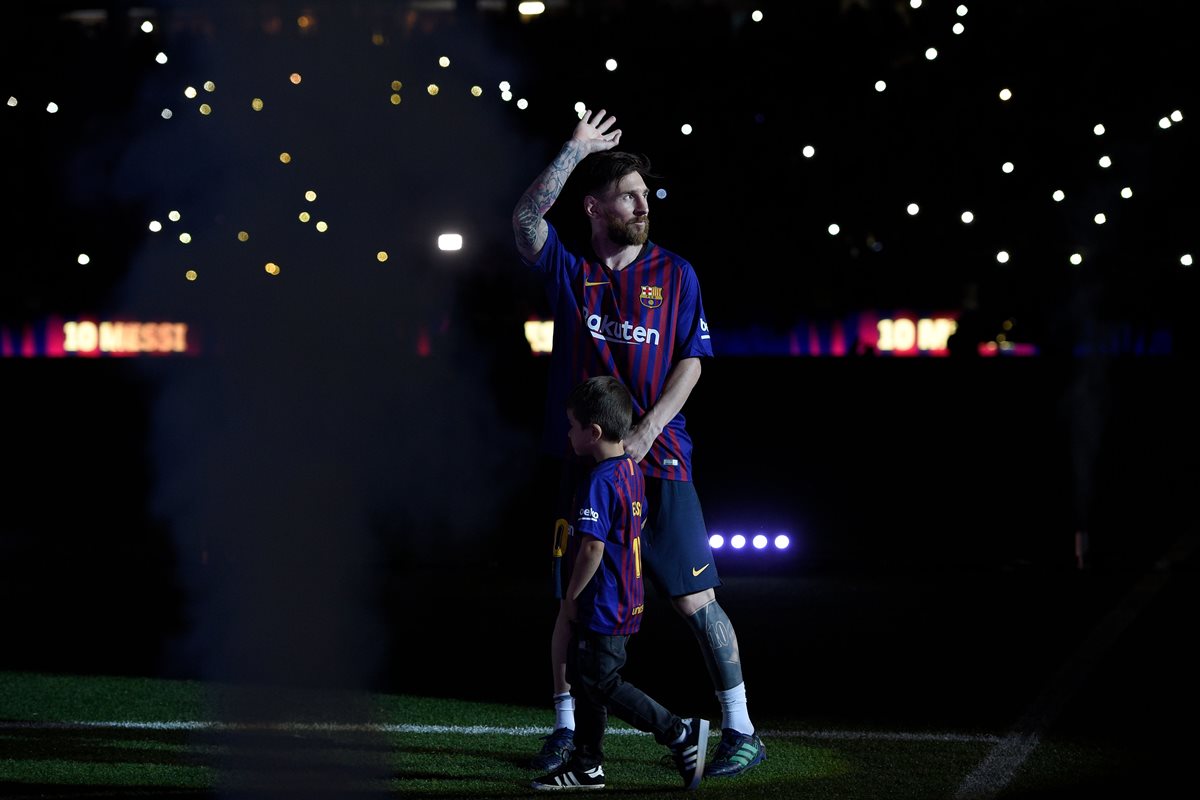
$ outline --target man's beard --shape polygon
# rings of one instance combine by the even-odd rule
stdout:
[[[608,220],[608,236],[613,243],[624,246],[645,244],[648,239],[649,229],[649,221],[647,216],[639,219],[627,222],[611,217]],[[640,227],[634,223],[639,221],[643,223]]]

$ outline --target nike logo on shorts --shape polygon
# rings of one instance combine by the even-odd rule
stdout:
[[[706,570],[710,565],[706,563],[704,566],[698,569],[694,567],[692,569],[692,573],[693,577],[698,576]]]

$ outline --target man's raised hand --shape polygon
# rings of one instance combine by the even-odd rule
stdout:
[[[599,152],[611,149],[619,143],[622,131],[618,129],[609,131],[616,120],[615,116],[605,117],[605,108],[597,111],[585,110],[584,115],[573,131],[572,140],[581,143],[588,153]]]

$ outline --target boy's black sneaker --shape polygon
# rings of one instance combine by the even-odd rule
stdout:
[[[560,769],[537,779],[530,784],[534,790],[553,791],[594,790],[603,789],[605,785],[603,766],[599,765],[585,769],[574,767],[569,764]]]
[[[704,773],[709,727],[709,721],[695,717],[684,721],[687,731],[681,743],[670,746],[671,754],[676,768],[683,780],[685,789],[690,790],[698,786]]]

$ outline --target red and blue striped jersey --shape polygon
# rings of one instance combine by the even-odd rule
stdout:
[[[553,225],[548,222],[548,238],[532,269],[542,279],[555,318],[546,414],[545,445],[551,454],[569,455],[565,403],[570,389],[587,378],[603,374],[615,376],[627,386],[633,396],[635,421],[658,401],[671,368],[683,358],[712,356],[710,336],[702,305],[699,281],[689,261],[648,241],[637,261],[616,272],[598,262],[579,257],[566,249]],[[668,422],[640,465],[648,476],[674,480],[691,480],[692,443],[681,412]]]
[[[617,456],[598,463],[578,487],[573,510],[572,534],[566,553],[568,569],[574,568],[583,533],[605,542],[605,548],[599,568],[579,596],[577,622],[591,630],[606,635],[623,635],[635,633],[640,626],[644,604],[644,587],[642,578],[640,533],[645,515],[645,486],[641,469],[628,456]]]

